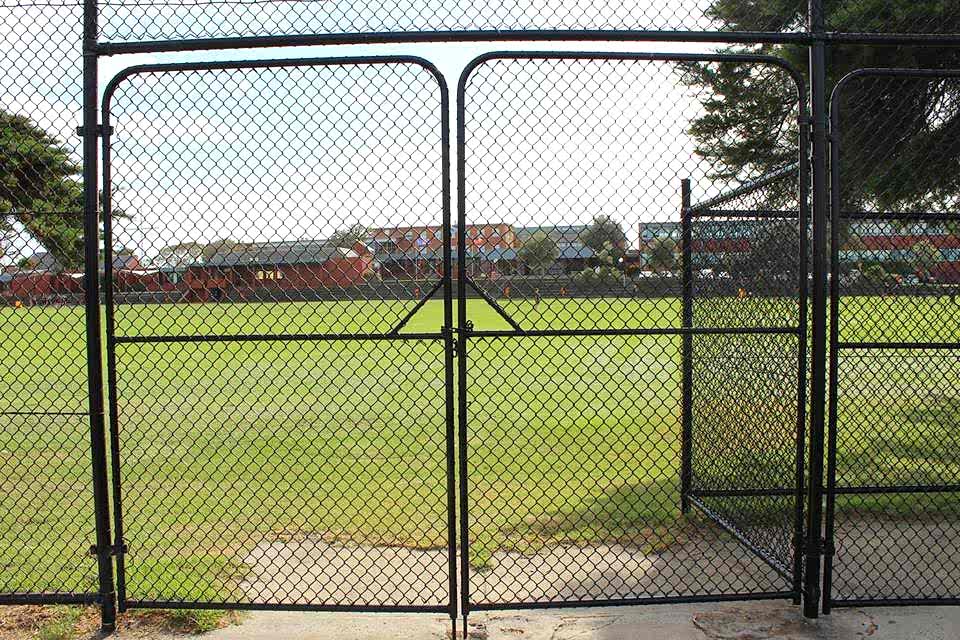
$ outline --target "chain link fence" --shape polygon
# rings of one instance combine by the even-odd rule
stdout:
[[[93,501],[90,482],[90,447],[83,297],[83,205],[80,175],[80,139],[75,130],[81,119],[80,47],[82,7],[75,2],[5,3],[0,7],[0,222],[0,297],[3,328],[0,349],[3,366],[3,390],[0,396],[0,458],[3,471],[0,495],[0,602],[91,602],[97,591],[96,559],[87,552],[93,540]]]
[[[450,306],[428,300],[446,282],[442,259],[421,286],[403,259],[393,263],[381,247],[396,241],[398,227],[436,232],[429,243],[440,248],[447,219],[445,193],[446,90],[434,69],[413,58],[136,67],[114,80],[107,89],[104,122],[113,129],[108,138],[108,183],[115,211],[106,219],[111,261],[141,259],[151,268],[123,268],[107,278],[107,349],[111,419],[118,433],[123,497],[115,503],[124,540],[134,550],[120,567],[120,607],[222,605],[370,608],[448,611],[452,534],[448,529],[447,487],[454,446],[447,436],[445,338],[439,329]],[[125,304],[117,295],[138,287],[166,290],[174,300],[155,304]],[[421,332],[401,331],[423,304],[430,318]],[[335,301],[303,298],[303,289],[340,291]],[[391,290],[363,286],[387,276],[398,285]]]
[[[955,396],[959,254],[956,185],[960,11],[953,2],[768,2],[366,3],[255,0],[0,2],[0,353],[3,357],[0,603],[100,603],[109,629],[113,606],[425,611],[459,614],[482,609],[805,596],[807,615],[816,615],[822,542],[825,606],[957,601]],[[514,53],[482,56],[464,71],[454,114],[443,77],[429,62],[407,56],[213,63],[212,49],[318,44],[563,38],[571,40],[670,41],[719,51],[708,55]],[[96,63],[164,51],[190,51],[185,62],[128,68],[110,82]],[[450,167],[457,161],[459,218],[451,221]],[[832,143],[832,207],[826,207],[828,141]],[[856,71],[876,66],[929,68],[937,71]],[[831,130],[826,125],[827,92],[835,87]],[[449,145],[453,114],[460,145]]]
[[[720,163],[697,153],[692,139],[679,136],[707,113],[688,79],[730,65],[742,66],[757,82],[790,87],[795,101],[784,110],[797,121],[801,91],[790,71],[765,58],[533,53],[492,55],[473,62],[461,80],[460,107],[463,193],[458,258],[466,365],[461,364],[462,430],[464,610],[565,603],[664,601],[680,598],[795,597],[794,549],[801,510],[797,490],[800,379],[797,375],[800,309],[800,215],[796,198],[779,227],[760,219],[694,208],[688,200],[691,181],[704,199],[727,200],[735,179],[722,180]],[[520,221],[522,271],[483,271],[482,255],[467,230],[500,228],[504,219]],[[777,142],[794,167],[781,191],[796,194],[799,141],[795,128]],[[553,273],[556,283],[548,295],[525,282],[527,269]],[[619,290],[619,295],[579,293],[584,284]],[[689,283],[691,319],[677,285]],[[466,299],[471,288],[483,299]]]
[[[835,135],[832,252],[830,443],[827,526],[828,546],[826,606],[891,601],[956,601],[960,571],[953,548],[958,535],[956,430],[958,426],[957,349],[960,344],[960,286],[958,222],[954,167],[957,163],[956,129],[960,120],[960,76],[950,71],[868,70],[847,75],[834,94],[832,116]]]

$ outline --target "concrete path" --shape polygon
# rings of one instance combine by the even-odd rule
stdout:
[[[960,607],[932,607],[841,609],[816,621],[805,621],[794,606],[778,602],[648,606],[644,607],[489,613],[470,616],[469,640],[862,640],[954,640],[960,637]],[[204,640],[443,640],[449,638],[450,620],[436,615],[374,615],[253,612],[245,615],[243,623],[200,636]],[[166,640],[178,637],[169,635],[132,635],[121,633],[113,636],[116,640],[151,639]]]

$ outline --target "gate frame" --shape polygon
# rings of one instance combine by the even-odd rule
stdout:
[[[798,161],[798,225],[809,219],[804,164],[809,145],[806,85],[801,73],[787,61],[777,56],[745,54],[690,54],[520,50],[486,52],[469,61],[461,72],[457,87],[456,113],[457,145],[457,263],[458,444],[460,507],[460,574],[461,612],[465,620],[471,611],[536,609],[756,600],[789,599],[800,604],[802,578],[800,565],[805,551],[802,543],[804,443],[805,379],[804,347],[799,346],[800,360],[798,379],[797,461],[794,470],[796,485],[789,493],[797,497],[794,535],[793,576],[786,576],[792,589],[780,591],[732,594],[581,600],[560,600],[496,603],[471,603],[470,598],[470,554],[468,456],[468,342],[471,337],[485,338],[599,336],[683,336],[685,344],[693,335],[796,335],[800,346],[806,341],[806,327],[799,322],[806,317],[802,311],[796,327],[715,328],[697,329],[684,324],[680,328],[648,329],[578,329],[524,330],[507,316],[494,301],[484,298],[512,326],[513,330],[474,330],[472,322],[467,318],[467,286],[476,287],[465,277],[466,249],[466,87],[474,70],[490,60],[583,60],[661,62],[732,62],[761,64],[782,69],[791,77],[797,90],[798,137],[796,142]],[[806,270],[801,268],[798,296],[807,301]],[[690,193],[685,186],[681,219],[686,220],[692,211],[686,204]],[[683,424],[691,413],[687,403],[687,385],[684,383]],[[805,230],[801,227],[798,253],[806,251]],[[754,547],[738,536],[738,542],[766,562]],[[707,517],[727,532],[732,530],[707,513]],[[686,467],[681,463],[680,486],[684,486]],[[681,491],[681,500],[690,496]],[[804,254],[800,259],[802,265],[806,259]],[[684,298],[684,319],[687,305]],[[686,439],[685,426],[682,441]]]
[[[810,202],[810,168],[807,162],[797,162],[765,175],[729,191],[696,204],[692,204],[692,184],[689,178],[681,180],[681,207],[682,327],[694,329],[693,224],[694,220],[701,217],[736,218],[763,220],[797,220],[799,240],[798,324],[798,395],[794,486],[762,489],[736,489],[701,491],[693,487],[694,432],[693,417],[693,332],[683,335],[682,354],[681,492],[680,497],[681,512],[688,513],[693,503],[711,519],[714,515],[699,498],[716,497],[793,496],[795,500],[793,577],[794,605],[800,605],[803,586],[806,480],[805,476],[806,464],[805,457],[807,410],[807,342],[805,332],[808,325],[809,282],[806,264],[809,260]],[[758,209],[754,210],[716,209],[732,200],[755,192],[795,173],[798,190],[797,210]],[[801,98],[798,116],[800,157],[806,157],[810,144],[809,118]],[[769,560],[765,551],[758,549],[739,532],[728,527],[726,523],[713,520],[777,572],[783,571]]]
[[[960,605],[960,596],[947,598],[854,598],[838,600],[833,597],[833,584],[835,545],[835,504],[837,495],[871,495],[957,491],[960,485],[944,486],[933,485],[837,487],[837,462],[839,364],[840,352],[846,350],[895,349],[902,350],[927,349],[942,349],[960,351],[960,342],[911,342],[841,341],[839,329],[841,293],[839,267],[840,237],[838,224],[832,224],[830,231],[830,251],[828,375],[826,469],[824,528],[824,547],[822,611],[828,615],[832,608],[908,605]],[[850,72],[837,81],[830,98],[830,217],[832,221],[863,219],[898,219],[903,218],[927,220],[956,218],[945,213],[911,212],[905,214],[876,212],[857,214],[842,211],[841,193],[842,175],[841,142],[841,99],[848,84],[865,77],[869,78],[960,79],[960,69],[874,68],[861,68]]]
[[[116,602],[121,613],[133,608],[352,612],[447,613],[455,622],[457,614],[455,466],[453,384],[454,341],[452,332],[451,247],[449,93],[445,78],[433,63],[421,57],[408,55],[384,55],[218,61],[135,65],[121,70],[105,86],[102,105],[103,166],[102,175],[104,190],[102,205],[105,265],[113,265],[111,137],[113,133],[110,110],[116,89],[127,79],[135,75],[172,73],[188,71],[249,70],[279,68],[354,67],[389,65],[414,65],[428,72],[434,78],[440,101],[440,145],[443,253],[443,273],[438,284],[423,296],[390,331],[375,333],[306,333],[152,336],[116,336],[113,268],[104,269],[105,326],[114,528],[117,570]],[[128,599],[126,592],[125,543],[123,535],[123,512],[116,355],[116,344],[240,342],[244,341],[272,342],[317,341],[442,341],[444,347],[447,507],[448,603],[444,605],[375,605],[295,604],[244,602],[190,602]],[[443,292],[444,324],[437,332],[399,334],[400,329],[440,288]]]

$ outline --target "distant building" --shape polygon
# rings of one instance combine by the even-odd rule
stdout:
[[[24,269],[41,272],[59,272],[63,270],[62,266],[55,256],[51,253],[44,251],[40,251],[24,259],[20,264]]]
[[[307,290],[334,286],[347,287],[362,283],[373,269],[373,253],[360,241],[349,247],[343,247],[327,240],[304,240],[234,244],[220,246],[215,253],[204,258],[203,263],[187,266],[184,284],[200,299],[219,299],[228,289],[242,292],[257,289],[292,290]]]

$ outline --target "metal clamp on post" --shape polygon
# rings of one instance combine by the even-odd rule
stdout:
[[[98,124],[94,129],[94,133],[97,137],[101,137],[108,136],[113,134],[113,126],[104,127],[102,124]],[[79,126],[75,129],[78,136],[83,137],[86,135],[86,128],[83,126]]]
[[[111,545],[100,550],[96,545],[91,545],[89,549],[89,555],[96,556],[104,555],[107,557],[115,557],[127,553],[128,548],[126,544],[125,543],[118,545]]]

